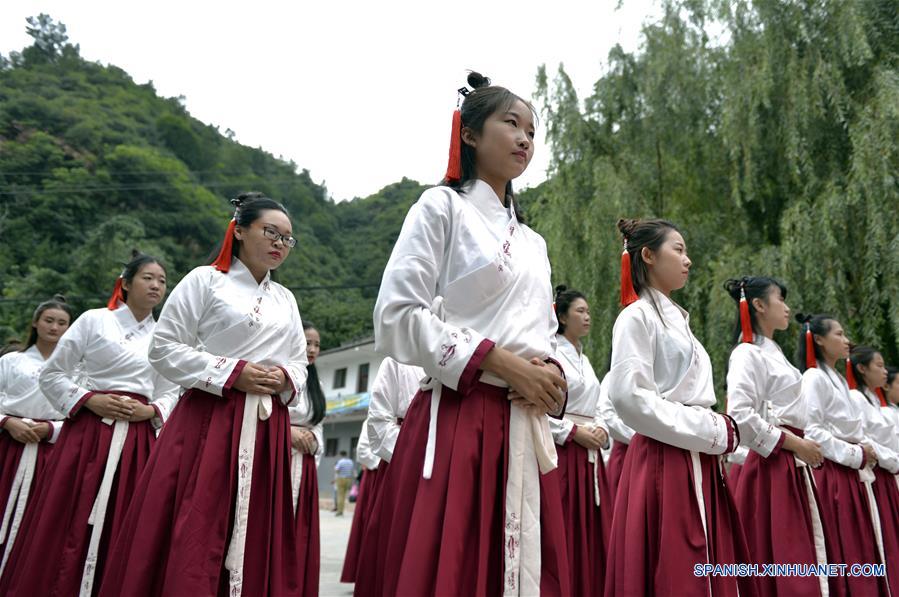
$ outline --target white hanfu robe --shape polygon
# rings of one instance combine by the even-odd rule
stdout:
[[[420,383],[428,376],[422,368],[414,365],[404,365],[387,356],[381,363],[372,385],[366,429],[372,452],[386,462],[390,462],[400,430],[400,420],[404,418],[412,399],[420,389]]]
[[[288,407],[291,426],[297,426],[311,431],[315,439],[317,446],[314,454],[316,469],[320,464],[324,449],[323,424],[320,420],[315,426],[311,424],[313,414],[311,402],[306,395],[305,400],[299,400],[295,405]],[[303,456],[296,448],[291,448],[291,472],[294,508],[296,507],[302,480]],[[304,393],[309,389],[304,388]]]
[[[616,321],[613,333],[613,361],[610,373],[609,395],[622,421],[636,432],[664,443],[696,453],[723,454],[728,451],[731,431],[727,418],[710,410],[716,402],[710,360],[703,346],[697,341],[689,327],[689,314],[660,292],[649,288],[641,298],[623,310]]]
[[[63,424],[64,415],[54,408],[42,393],[39,386],[39,376],[45,364],[45,359],[35,344],[24,351],[9,353],[0,358],[0,433],[6,433],[3,425],[9,417],[21,418],[30,423],[42,421],[50,425],[49,434],[43,441],[49,444],[55,443]],[[15,471],[11,488],[2,512],[3,516],[0,526],[0,543],[5,546],[0,556],[0,574],[5,567],[7,555],[15,541],[38,467],[38,453],[40,446],[36,443],[26,443],[23,448]],[[0,471],[5,477],[10,471]]]
[[[442,386],[463,392],[477,380],[505,388],[507,383],[485,372],[478,377],[480,363],[494,344],[528,360],[535,358],[544,361],[554,355],[557,321],[552,306],[551,271],[543,238],[517,220],[513,207],[506,208],[486,181],[474,180],[460,194],[445,186],[428,189],[408,213],[384,273],[374,312],[376,349],[402,363],[421,366],[432,381],[430,432],[422,477],[429,479],[433,468],[439,402]],[[535,592],[539,590],[540,568],[539,507],[539,474],[555,469],[557,461],[546,417],[536,417],[513,405],[509,430],[509,461],[505,495],[504,586],[506,591]]]
[[[260,283],[239,259],[234,258],[226,276],[211,266],[198,267],[186,275],[172,292],[164,308],[150,347],[150,362],[164,376],[186,389],[194,388],[219,396],[235,382],[246,362],[282,368],[289,385],[279,396],[284,405],[292,406],[303,397],[307,376],[306,344],[302,323],[294,295],[283,286],[272,281],[270,271]],[[235,524],[225,564],[231,574],[232,592],[240,593],[246,532],[245,523],[249,503],[257,420],[268,420],[272,411],[271,396],[247,394],[240,439],[238,469],[240,473],[234,515]]]

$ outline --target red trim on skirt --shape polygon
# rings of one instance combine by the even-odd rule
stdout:
[[[559,465],[558,472],[567,542],[567,552],[570,568],[571,591],[575,595],[599,595],[603,592],[606,563],[606,557],[614,503],[602,459],[602,453],[597,451],[598,465],[595,469],[597,473],[600,498],[600,506],[596,505],[594,480],[594,464],[589,462],[587,449],[572,441],[564,445],[556,445]]]
[[[818,491],[821,498],[821,514],[825,527],[835,540],[827,546],[833,550],[828,552],[829,562],[848,564],[861,563],[865,564],[880,563],[865,487],[860,481],[858,469],[849,468],[826,459],[821,467],[814,472]],[[854,596],[861,595],[886,597],[888,593],[885,578],[848,576],[831,578],[832,594]]]
[[[359,557],[366,564],[357,570],[355,595],[451,595],[484,596],[503,593],[503,532],[510,404],[507,398],[508,390],[478,382],[465,396],[444,386],[439,406],[434,467],[430,480],[422,477],[430,414],[431,392],[419,392],[411,403],[399,435],[393,457],[378,495]],[[541,594],[547,596],[571,594],[558,471],[541,476]]]
[[[696,564],[740,563],[749,561],[749,553],[733,500],[724,483],[717,456],[701,454],[702,484],[708,531],[707,541],[696,497],[691,452],[636,434],[629,445],[615,506],[606,574],[605,595],[609,597],[659,595],[707,595],[736,597],[738,586],[740,595],[747,596],[756,594],[754,578],[714,577],[696,576],[693,569]]]
[[[65,421],[51,459],[41,480],[39,493],[29,503],[0,585],[0,594],[28,596],[36,595],[69,596],[78,594],[92,529],[88,522],[104,474],[114,426],[103,423],[97,415],[85,408]],[[106,563],[110,542],[119,532],[127,509],[135,493],[138,479],[147,462],[156,439],[155,431],[149,421],[130,423],[108,502],[106,517],[99,548],[96,578],[99,579]],[[111,390],[116,394],[129,396],[147,404],[146,398],[136,394]]]
[[[242,392],[227,390],[222,398],[193,388],[183,395],[170,416],[135,492],[135,496],[107,564],[100,595],[114,596],[185,595],[227,595],[229,576],[223,565],[231,534],[237,482],[237,461],[245,398]],[[290,470],[290,426],[288,410],[278,398],[273,399],[270,419],[258,421],[243,568],[243,595],[264,596],[294,596],[303,594],[305,565],[298,554]]]

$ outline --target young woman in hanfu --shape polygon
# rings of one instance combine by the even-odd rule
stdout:
[[[378,461],[376,468],[372,468],[361,462],[365,468],[347,554],[347,562],[350,562],[351,546],[354,550],[353,580],[343,580],[341,582],[354,582],[363,578],[363,582],[357,583],[356,594],[362,596],[372,594],[367,584],[378,576],[378,571],[374,568],[377,558],[381,525],[373,513],[377,511],[384,479],[392,458],[404,418],[411,402],[420,389],[420,382],[427,377],[423,369],[417,366],[401,364],[389,357],[384,357],[372,384],[368,416],[364,425],[365,440],[374,456]],[[345,563],[344,573],[348,579],[347,567]]]
[[[737,423],[743,445],[750,448],[737,481],[731,486],[754,563],[815,565],[829,563],[825,530],[822,522],[820,502],[811,469],[822,465],[823,455],[819,444],[804,437],[808,421],[806,398],[802,392],[802,375],[789,361],[773,338],[775,330],[786,330],[790,322],[790,310],[785,301],[788,289],[770,277],[753,276],[727,282],[726,289],[735,303],[737,313],[727,377],[728,411]],[[783,575],[758,577],[759,594],[766,597],[786,594],[815,596],[828,594],[828,579],[824,576]]]
[[[291,476],[291,429],[288,407],[305,395],[307,357],[302,323],[293,293],[271,279],[271,272],[282,264],[296,242],[285,207],[255,192],[237,197],[235,214],[218,257],[212,265],[195,268],[176,285],[162,312],[148,353],[154,367],[185,390],[165,429],[138,486],[104,578],[100,595],[215,595],[290,596],[303,594],[306,570],[297,546]]]
[[[29,497],[37,494],[42,475],[59,434],[64,417],[41,392],[38,380],[47,358],[53,353],[62,335],[68,328],[73,317],[71,308],[62,296],[58,295],[53,299],[40,303],[35,310],[31,320],[28,341],[23,349],[3,356],[0,360],[0,521],[0,574],[3,569],[18,532]]]
[[[899,474],[899,437],[883,389],[888,379],[888,374],[882,354],[872,347],[859,345],[854,347],[846,364],[847,381],[850,388],[850,394],[864,412],[866,421],[865,434],[877,455],[877,465],[873,470],[875,478],[872,488],[879,515],[883,558],[886,564],[887,576],[891,595],[899,595]]]
[[[608,428],[599,411],[600,383],[587,356],[583,351],[582,340],[589,333],[591,320],[587,298],[579,291],[558,285],[554,302],[556,315],[559,322],[555,357],[562,365],[568,387],[568,401],[564,419],[550,421],[557,451],[559,465],[558,472],[563,506],[572,591],[576,595],[598,595],[603,591],[606,557],[614,500],[601,450],[608,445],[609,435]]]
[[[808,406],[808,422],[806,436],[820,444],[825,458],[823,465],[814,472],[824,527],[835,540],[828,543],[828,561],[849,565],[882,563],[882,536],[873,488],[878,455],[867,434],[864,408],[851,395],[846,379],[835,370],[836,362],[849,356],[850,344],[841,324],[833,317],[822,314],[811,316],[798,314],[797,319],[805,326],[799,342],[796,362],[803,371],[802,391]],[[831,595],[867,595],[884,597],[890,594],[885,577],[847,576],[830,577]]]
[[[609,375],[609,395],[620,418],[636,432],[628,448],[614,509],[605,588],[606,597],[641,595],[694,595],[731,596],[755,594],[754,578],[695,574],[696,566],[748,562],[749,555],[739,518],[726,484],[719,456],[736,450],[740,436],[732,417],[711,410],[716,401],[710,357],[690,329],[689,314],[671,299],[671,293],[686,286],[691,264],[683,236],[673,224],[664,220],[621,220],[618,224],[626,245],[622,257],[622,304],[626,305],[619,315],[613,328],[612,365]]]
[[[318,595],[320,560],[319,507],[317,469],[324,449],[323,428],[322,421],[325,417],[326,401],[319,379],[315,362],[320,351],[321,340],[319,331],[307,321],[303,325],[306,342],[307,370],[307,382],[305,388],[305,398],[289,408],[291,427],[291,455],[292,493],[295,510],[298,557],[305,570],[302,594],[310,597]]]
[[[524,172],[534,152],[534,119],[530,104],[474,72],[467,79],[472,87],[454,116],[449,168],[443,185],[427,190],[409,211],[383,276],[374,314],[376,348],[400,362],[420,365],[431,378],[407,410],[375,515],[380,524],[378,561],[373,568],[382,574],[382,581],[368,581],[367,588],[378,595],[559,595],[571,593],[555,449],[545,413],[563,414],[566,385],[559,365],[552,361],[557,323],[553,308],[550,269],[544,240],[518,219],[510,182]]]
[[[156,258],[136,253],[125,267],[105,308],[89,310],[81,315],[64,334],[40,375],[40,389],[57,410],[67,415],[50,462],[42,476],[40,489],[29,504],[0,582],[0,595],[91,595],[97,591],[111,545],[121,526],[161,427],[177,399],[177,387],[157,373],[148,362],[147,352],[156,324],[152,311],[163,299],[166,288],[166,270]]]

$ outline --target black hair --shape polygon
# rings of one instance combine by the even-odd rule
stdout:
[[[127,303],[128,292],[125,288],[124,283],[131,285],[135,276],[145,266],[151,264],[157,264],[166,272],[165,266],[157,257],[142,253],[136,249],[132,249],[131,260],[125,265],[121,276],[123,281],[122,292],[123,302]]]
[[[644,289],[649,288],[649,270],[642,257],[642,249],[647,248],[653,251],[658,251],[664,243],[671,231],[681,232],[672,222],[661,219],[638,220],[634,219],[619,219],[617,226],[627,244],[627,249],[631,259],[631,276],[634,290],[639,296]]]
[[[899,375],[899,368],[892,366],[887,366],[887,387],[891,386]],[[891,402],[887,398],[887,405],[895,408],[899,408],[899,404],[895,404]]]
[[[857,345],[852,348],[849,359],[849,363],[851,367],[856,381],[857,388],[864,396],[864,391],[867,387],[864,377],[859,369],[860,365],[868,367],[874,358],[880,351],[868,346],[861,345]]]
[[[462,126],[477,134],[481,133],[487,119],[495,113],[508,110],[516,101],[520,101],[526,105],[537,120],[536,110],[531,103],[504,87],[492,85],[490,78],[471,70],[467,78],[467,83],[473,90],[466,95],[460,108]],[[463,141],[461,141],[461,176],[459,181],[449,181],[445,179],[440,183],[461,193],[465,184],[477,178],[476,165],[476,149]],[[507,207],[515,199],[511,180],[506,184],[504,202]],[[524,219],[517,206],[515,211],[518,221],[523,223]]]
[[[7,343],[0,347],[0,357],[12,352],[18,352],[22,350],[22,345],[21,341],[13,338],[8,338]]]
[[[261,212],[269,210],[278,210],[289,217],[289,213],[283,205],[260,192],[244,192],[229,201],[235,208],[234,222],[243,228],[247,228],[261,216]],[[208,265],[214,263],[222,247],[222,242],[219,242],[214,249],[207,260]],[[231,252],[233,257],[238,257],[241,242],[234,238]]]
[[[820,336],[825,336],[832,330],[832,322],[836,321],[834,317],[826,314],[806,315],[798,312],[794,318],[803,325],[802,332],[799,337],[798,345],[796,355],[796,365],[799,370],[803,372],[807,369],[806,362],[807,353],[806,348],[806,331],[810,330],[813,335]],[[821,348],[815,341],[813,344],[816,361],[823,361],[824,356]]]
[[[346,450],[341,450],[339,453],[340,456],[344,456],[344,457],[348,456],[348,454]]]
[[[787,288],[783,283],[773,278],[765,276],[745,276],[739,279],[728,279],[723,286],[737,305],[736,319],[732,336],[732,344],[737,345],[741,340],[742,332],[740,312],[741,289],[745,292],[753,333],[761,335],[755,307],[752,301],[758,299],[767,302],[770,294],[775,288],[779,289],[781,297],[785,300],[787,296]]]
[[[307,393],[310,399],[312,408],[312,416],[310,424],[314,426],[323,420],[326,414],[326,398],[321,388],[317,368],[313,362],[312,364],[307,365],[307,384],[306,382]],[[310,322],[304,320],[303,325],[304,332],[310,329],[318,329]]]
[[[554,307],[558,323],[557,334],[564,334],[566,325],[561,322],[561,316],[566,314],[576,299],[583,299],[586,303],[586,298],[584,294],[579,291],[573,289],[569,289],[564,285],[558,285],[555,289]]]
[[[37,330],[34,325],[45,311],[52,309],[62,310],[69,315],[69,324],[71,324],[74,318],[74,312],[70,305],[67,304],[65,296],[57,294],[50,299],[39,304],[36,308],[33,314],[27,341],[21,351],[27,350],[37,342],[38,336]]]

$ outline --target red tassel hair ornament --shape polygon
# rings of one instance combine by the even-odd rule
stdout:
[[[458,182],[461,178],[461,152],[462,148],[461,131],[461,111],[458,107],[453,113],[451,135],[447,169],[444,178],[447,183]]]
[[[624,308],[639,299],[633,285],[631,257],[627,248],[627,240],[624,241],[624,249],[621,258],[621,290],[620,303]]]
[[[117,310],[119,301],[120,302],[124,303],[125,301],[123,290],[123,278],[121,274],[117,279],[114,286],[113,292],[107,303],[107,308],[110,310]]]
[[[234,234],[236,223],[236,212],[234,217],[230,222],[227,228],[220,252],[212,264],[218,271],[225,273],[229,271],[231,263],[234,238]]]
[[[848,386],[850,390],[856,390],[858,387],[857,381],[854,372],[852,363],[851,358],[846,358],[846,377]]]
[[[879,400],[881,407],[885,407],[889,405],[888,404],[884,392],[883,388],[877,387],[874,391]]]
[[[817,361],[815,353],[815,347],[814,338],[810,328],[810,324],[806,324],[805,340],[806,344],[806,368],[817,368]]]
[[[745,285],[741,285],[741,294],[739,304],[740,320],[742,332],[742,343],[753,343],[753,331],[751,323],[751,319],[748,302],[745,293]]]

